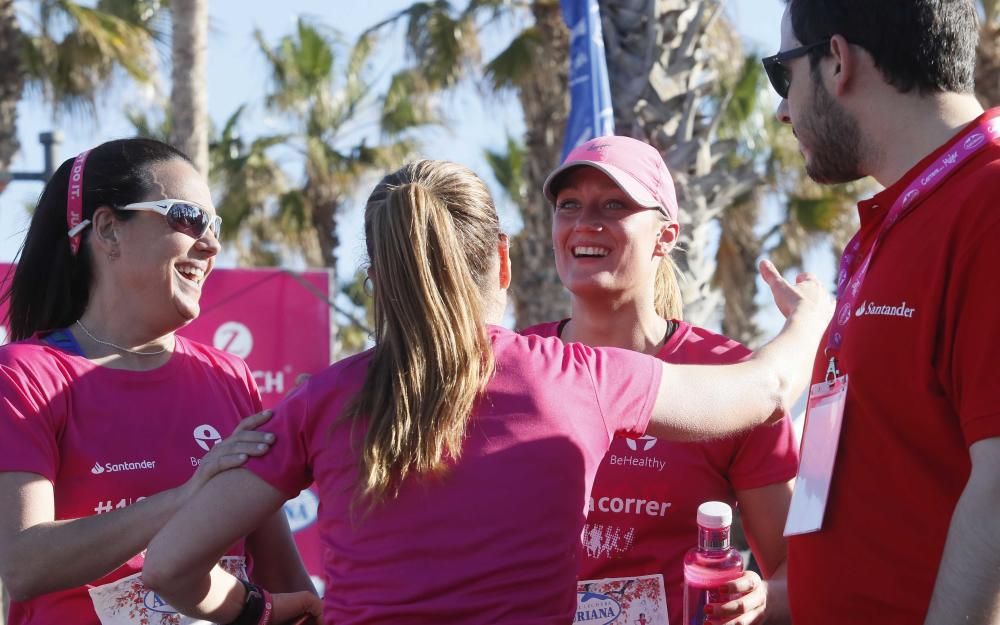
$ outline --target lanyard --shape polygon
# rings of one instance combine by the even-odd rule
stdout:
[[[830,358],[827,374],[827,381],[831,381],[839,375],[836,362],[846,328],[851,319],[861,287],[870,268],[873,257],[891,228],[908,214],[951,176],[967,160],[991,143],[1000,141],[1000,116],[990,120],[983,120],[956,142],[953,147],[937,159],[900,194],[883,221],[876,238],[859,267],[855,268],[861,254],[861,232],[856,233],[847,247],[841,260],[838,281],[837,313],[832,321],[826,353]]]

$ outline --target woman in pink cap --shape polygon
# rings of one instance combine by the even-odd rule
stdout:
[[[63,163],[46,185],[33,216],[12,281],[2,298],[8,301],[12,343],[0,348],[0,575],[11,598],[8,625],[90,625],[191,624],[141,583],[145,546],[168,518],[215,474],[266,452],[273,436],[253,429],[267,419],[251,372],[241,359],[174,334],[198,315],[202,284],[209,277],[220,249],[219,223],[205,179],[180,151],[149,138],[110,141]],[[275,590],[298,590],[307,601],[311,587],[280,510],[245,540],[235,540],[218,555],[227,570],[275,585]]]
[[[829,315],[829,299],[814,279],[793,286],[768,273],[779,307],[791,316],[783,333],[744,364],[710,368],[667,365],[644,354],[523,336],[499,327],[511,278],[506,236],[501,233],[495,206],[483,182],[468,169],[450,162],[419,160],[386,177],[370,195],[364,216],[376,321],[375,347],[315,374],[277,408],[263,429],[276,435],[270,453],[217,476],[164,527],[149,547],[143,579],[180,610],[216,622],[278,623],[289,614],[282,596],[269,601],[266,589],[242,585],[213,566],[219,553],[315,479],[322,503],[318,520],[325,553],[324,620],[338,625],[467,623],[568,624],[574,620],[580,529],[594,474],[615,434],[637,438],[647,430],[665,438],[687,440],[736,431],[781,414],[809,375],[808,365]],[[730,418],[710,420],[720,410]]]
[[[717,440],[702,442],[667,441],[649,436],[636,440],[615,439],[600,467],[589,502],[587,522],[582,533],[584,553],[579,579],[584,583],[605,578],[663,576],[670,623],[681,622],[683,587],[682,563],[685,552],[697,542],[696,512],[700,503],[715,500],[739,505],[749,542],[768,584],[751,571],[726,590],[739,600],[713,605],[712,623],[757,623],[766,615],[769,623],[788,620],[784,581],[785,543],[782,533],[797,465],[797,447],[787,418],[778,423]],[[593,346],[625,348],[677,364],[721,364],[745,361],[752,353],[737,342],[681,320],[682,302],[670,253],[678,238],[678,209],[672,179],[659,153],[650,145],[628,137],[612,136],[595,138],[574,149],[546,181],[543,191],[554,206],[552,237],[559,276],[572,295],[572,318],[527,328],[523,333],[552,336]],[[726,418],[723,412],[705,419]]]

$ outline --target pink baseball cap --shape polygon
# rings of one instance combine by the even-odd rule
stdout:
[[[673,181],[660,153],[647,143],[626,136],[601,136],[588,141],[573,149],[562,164],[548,176],[543,186],[543,191],[547,199],[554,204],[557,190],[553,188],[555,181],[568,169],[579,166],[591,166],[605,173],[636,203],[647,208],[656,208],[672,221],[678,222],[678,207]]]

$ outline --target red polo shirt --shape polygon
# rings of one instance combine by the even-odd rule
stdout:
[[[850,379],[844,421],[823,528],[818,532],[789,539],[789,591],[794,622],[812,625],[867,623],[910,625],[922,623],[928,608],[953,511],[970,473],[969,445],[1000,434],[1000,388],[997,359],[1000,348],[1000,145],[991,144],[974,156],[888,232],[874,258],[845,334],[839,363]],[[893,186],[860,205],[863,259],[893,202],[905,188],[967,133],[966,129],[921,162]],[[824,378],[828,361],[820,352],[814,368],[814,382]],[[1000,108],[985,113],[983,119],[1000,118]]]

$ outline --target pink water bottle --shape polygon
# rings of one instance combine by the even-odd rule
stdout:
[[[706,619],[704,611],[706,604],[719,602],[719,587],[741,577],[743,573],[743,561],[739,552],[730,547],[730,532],[732,521],[732,509],[726,503],[713,501],[701,504],[697,511],[698,537],[698,546],[688,551],[684,559],[684,600],[683,625],[702,625]]]

